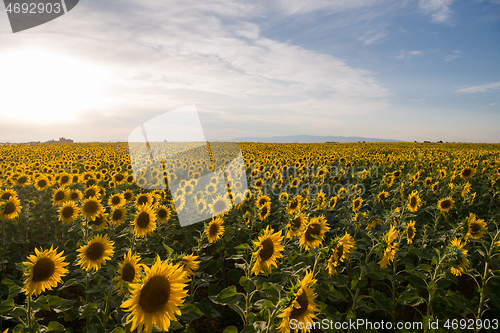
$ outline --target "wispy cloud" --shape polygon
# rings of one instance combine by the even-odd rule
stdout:
[[[452,61],[461,57],[462,57],[462,51],[456,50],[452,52],[454,53],[450,55],[448,55],[444,58],[446,62],[447,61]]]
[[[450,7],[454,0],[420,0],[419,4],[419,8],[426,14],[431,16],[431,21],[435,23],[450,23],[451,15],[453,14]]]
[[[418,56],[423,55],[423,51],[417,50],[411,51],[407,51],[401,50],[401,52],[400,50],[396,56],[396,59],[403,59],[403,58],[408,60],[415,56]]]
[[[365,45],[369,45],[375,43],[387,35],[387,32],[385,31],[379,31],[379,32],[368,34],[364,36],[359,38],[360,42],[361,40]]]
[[[470,86],[466,86],[460,87],[454,92],[458,93],[470,93],[485,92],[487,91],[500,89],[500,82],[493,82],[495,83],[483,84],[485,85]]]

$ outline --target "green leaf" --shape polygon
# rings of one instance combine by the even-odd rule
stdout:
[[[51,321],[47,327],[47,328],[46,332],[62,330],[65,330],[65,327],[61,324],[55,321]]]
[[[247,243],[243,243],[245,244],[241,244],[235,247],[235,249],[240,250],[244,250],[251,249],[251,246]]]
[[[181,317],[183,320],[186,319],[185,321],[195,320],[200,318],[204,315],[202,311],[195,306],[195,305],[191,303],[187,303],[187,304],[180,308],[182,314]]]
[[[255,333],[257,332],[253,325],[249,324],[248,324],[243,327],[243,329],[239,332],[242,333]]]
[[[226,328],[223,332],[224,333],[238,333],[238,329],[234,326],[230,326]]]
[[[166,249],[170,256],[171,255],[174,253],[174,250],[164,243],[162,243],[164,248]]]
[[[195,303],[199,309],[203,312],[204,315],[210,318],[220,317],[221,315],[213,306],[208,299],[204,298],[203,300],[198,303]]]
[[[85,305],[80,307],[79,310],[79,314],[81,319],[87,318],[88,317],[97,315],[99,312],[99,310],[96,304],[94,303],[89,303]]]
[[[8,299],[0,304],[0,313],[3,313],[11,311],[15,306],[14,304],[14,300],[12,299]]]
[[[221,291],[218,296],[219,299],[223,299],[234,296],[237,294],[237,291],[235,286],[231,286]]]
[[[124,329],[120,327],[116,327],[117,328],[113,329],[113,331],[110,332],[112,333],[125,333],[125,330]]]

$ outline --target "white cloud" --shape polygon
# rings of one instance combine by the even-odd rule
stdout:
[[[418,56],[423,55],[423,51],[418,50],[410,51],[406,51],[402,50],[398,52],[399,53],[395,56],[397,60],[398,59],[402,59],[404,58],[409,60],[410,59],[415,56]]]
[[[385,31],[381,31],[374,34],[367,34],[366,36],[362,37],[359,38],[359,40],[363,42],[365,45],[369,45],[374,43],[376,42],[387,35],[387,32]]]
[[[462,51],[456,50],[452,52],[454,53],[450,55],[448,55],[444,58],[446,62],[447,61],[452,61],[461,57],[462,57]]]
[[[419,4],[419,8],[426,14],[431,16],[431,21],[435,23],[449,23],[451,18],[452,14],[450,7],[454,0],[420,0]]]
[[[483,84],[485,85],[470,86],[466,86],[460,87],[454,92],[458,93],[470,93],[485,92],[491,90],[495,90],[500,89],[500,82],[493,82],[495,83]]]
[[[383,1],[377,0],[338,0],[334,1],[328,0],[310,0],[306,1],[300,0],[277,0],[278,8],[288,15],[296,14],[300,14],[307,13],[319,10],[323,10],[331,13],[343,11],[348,9],[359,8],[370,6],[378,4]]]
[[[498,104],[499,103],[491,103],[488,105],[493,106],[494,106]]]

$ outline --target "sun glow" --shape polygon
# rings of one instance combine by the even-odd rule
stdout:
[[[107,75],[105,70],[99,67],[78,59],[40,49],[25,49],[21,51],[0,54],[0,114],[3,121],[19,121],[37,123],[49,123],[73,121],[85,111],[103,106],[105,100],[103,94],[104,87]]]

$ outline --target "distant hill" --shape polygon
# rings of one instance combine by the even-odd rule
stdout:
[[[257,142],[280,143],[314,143],[337,142],[343,143],[346,142],[358,142],[362,141],[369,142],[403,142],[399,140],[387,139],[372,138],[356,137],[332,136],[326,136],[304,135],[292,135],[290,136],[286,136],[260,137],[248,137],[236,138],[229,140],[224,140],[231,142]]]

